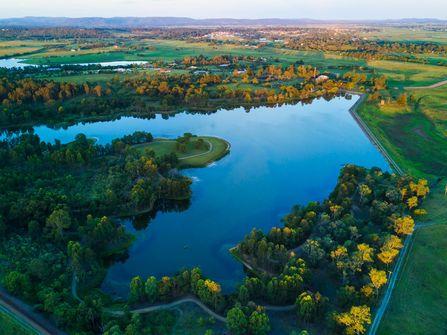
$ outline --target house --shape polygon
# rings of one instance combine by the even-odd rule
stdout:
[[[316,83],[322,83],[327,81],[328,79],[329,81],[329,77],[325,75],[321,75],[316,78]]]

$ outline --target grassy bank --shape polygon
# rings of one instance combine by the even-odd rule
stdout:
[[[20,323],[13,317],[11,315],[7,310],[0,306],[0,334],[5,335],[37,335],[38,333],[30,328],[26,327]]]

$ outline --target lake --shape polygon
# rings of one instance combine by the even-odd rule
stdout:
[[[111,266],[103,286],[104,290],[113,294],[126,295],[131,277],[138,275],[145,277],[152,275],[159,277],[173,274],[182,268],[200,266],[204,274],[221,283],[225,291],[231,289],[244,278],[243,268],[227,251],[255,227],[267,231],[272,227],[281,224],[280,219],[288,213],[293,205],[322,200],[333,190],[341,167],[348,162],[367,167],[376,166],[389,171],[389,165],[360,129],[348,111],[358,97],[348,99],[340,97],[328,101],[321,99],[306,105],[257,108],[248,113],[243,109],[223,110],[210,114],[180,113],[166,119],[159,115],[154,119],[148,120],[126,117],[114,121],[79,124],[63,129],[51,129],[45,126],[36,127],[35,131],[44,141],[52,141],[57,138],[64,142],[71,141],[78,132],[96,138],[101,143],[108,143],[113,139],[138,130],[150,131],[155,137],[175,138],[185,132],[222,137],[231,143],[231,153],[219,161],[206,168],[186,170],[182,172],[193,179],[192,189],[193,193],[190,207],[182,212],[158,213],[146,228],[138,231],[133,228],[130,220],[124,220],[125,226],[137,236],[129,252],[128,260]]]
[[[77,65],[82,66],[95,65],[99,65],[105,67],[115,67],[135,65],[143,65],[149,63],[146,61],[113,61],[109,62],[99,62],[85,63],[81,63],[59,64],[62,65]],[[25,63],[27,59],[11,58],[5,59],[0,59],[0,68],[4,68],[9,69],[17,68],[22,69],[26,67],[32,66],[34,67],[39,65]]]

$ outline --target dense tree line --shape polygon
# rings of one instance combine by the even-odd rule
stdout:
[[[334,321],[334,331],[352,333],[353,329],[360,329],[359,333],[364,333],[370,320],[370,311],[378,299],[380,290],[388,281],[387,273],[403,245],[403,238],[413,232],[414,226],[413,216],[425,213],[419,207],[429,191],[426,180],[415,181],[407,177],[401,177],[375,169],[369,170],[349,165],[342,170],[337,186],[329,198],[322,203],[311,203],[305,207],[297,206],[283,220],[283,226],[279,228],[272,228],[268,234],[255,230],[248,235],[233,252],[254,268],[255,277],[248,278],[243,286],[247,288],[244,300],[266,301],[270,303],[284,304],[296,300],[298,317],[306,321],[320,319],[325,315]],[[300,262],[302,269],[299,279],[294,278],[291,282],[300,284],[291,290],[282,278],[289,278],[291,269],[301,268],[294,263],[292,267],[290,262]],[[324,273],[324,284],[316,277]]]
[[[99,333],[102,326],[101,317],[105,297],[96,290],[102,281],[107,266],[116,259],[125,256],[132,239],[122,226],[105,215],[116,215],[151,209],[159,199],[175,199],[190,197],[190,179],[169,172],[178,165],[176,156],[155,157],[152,151],[141,152],[134,149],[132,145],[150,142],[153,138],[150,133],[138,132],[104,146],[96,144],[82,135],[78,135],[74,141],[67,144],[42,142],[35,134],[27,134],[5,139],[0,142],[0,181],[2,185],[0,212],[1,247],[0,253],[5,260],[2,268],[1,283],[7,290],[37,305],[40,310],[52,315],[56,323],[64,328]],[[80,303],[72,294],[70,287],[74,279],[82,289],[85,284],[87,292]]]
[[[5,75],[0,81],[0,125],[11,126],[48,120],[52,122],[124,115],[135,115],[151,117],[158,111],[182,111],[186,109],[198,111],[215,111],[221,108],[249,107],[264,104],[272,105],[308,101],[321,97],[329,97],[368,83],[374,79],[355,75],[340,77],[334,75],[322,76],[316,68],[300,64],[293,64],[286,67],[281,65],[253,64],[249,66],[237,65],[232,59],[233,72],[229,71],[220,74],[207,73],[167,74],[157,73],[144,76],[131,77],[121,81],[117,78],[105,83],[75,83],[65,82],[61,83],[50,80],[38,80],[29,78],[20,72]],[[226,59],[224,56],[213,59],[219,62]]]

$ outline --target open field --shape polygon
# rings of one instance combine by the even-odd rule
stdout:
[[[170,62],[183,59],[185,57],[195,55],[203,55],[207,57],[212,57],[222,55],[263,57],[269,59],[273,58],[284,64],[289,64],[301,61],[323,68],[331,68],[342,66],[365,66],[366,62],[362,60],[339,56],[316,51],[298,51],[280,48],[268,47],[259,48],[247,46],[241,46],[225,44],[217,46],[202,42],[189,42],[174,40],[148,40],[142,42],[139,49],[135,50],[131,48],[123,47],[116,49],[112,47],[71,51],[69,47],[54,49],[50,49],[24,57],[31,64],[49,65],[99,62],[122,61],[154,61],[161,60],[165,62]]]
[[[406,172],[418,177],[430,177],[434,178],[439,175],[447,175],[447,167],[445,163],[447,160],[447,142],[444,135],[434,126],[432,120],[428,118],[425,114],[415,111],[409,111],[404,109],[381,107],[368,103],[363,105],[359,108],[358,112],[361,117],[368,125],[379,139],[395,160]]]
[[[176,146],[177,142],[174,140],[158,139],[148,144],[138,145],[137,148],[142,151],[147,149],[155,151],[156,156],[161,156],[175,153],[179,159],[181,167],[185,168],[198,167],[203,167],[221,158],[227,154],[229,149],[229,145],[225,140],[214,137],[201,136],[199,137],[195,137],[188,143],[184,152],[179,151]],[[197,142],[200,138],[204,141],[204,147],[199,149],[196,146]]]
[[[381,61],[369,61],[367,66],[373,67],[377,72],[386,76],[389,80],[389,84],[395,87],[422,86],[434,84],[435,82],[447,79],[447,67],[443,67],[432,65],[399,62],[395,61]]]
[[[413,41],[411,42],[419,41],[432,42],[436,43],[447,44],[447,36],[445,32],[439,31],[435,31],[418,28],[409,29],[405,28],[396,28],[386,27],[388,28],[383,28],[378,31],[368,32],[362,35],[366,37],[372,39],[377,39],[393,41]]]

